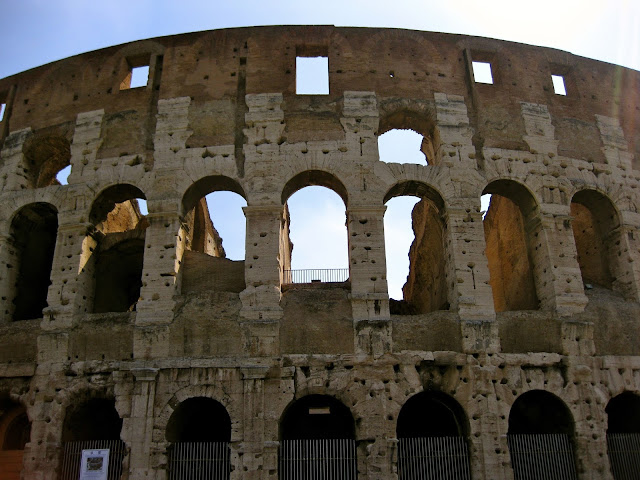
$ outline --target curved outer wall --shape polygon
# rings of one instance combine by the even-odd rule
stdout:
[[[167,469],[165,426],[179,402],[204,395],[221,403],[231,416],[231,479],[277,479],[279,422],[288,404],[307,394],[332,395],[349,407],[355,419],[359,479],[397,478],[396,420],[408,397],[430,388],[451,395],[467,412],[472,478],[513,479],[506,437],[510,409],[519,394],[538,389],[551,392],[567,404],[575,423],[574,447],[579,478],[611,478],[605,438],[607,401],[624,391],[640,392],[640,215],[640,75],[634,71],[554,50],[482,38],[414,31],[313,26],[248,28],[203,32],[146,40],[76,56],[0,80],[0,101],[7,105],[0,129],[3,145],[0,164],[0,286],[4,308],[0,330],[0,394],[26,406],[33,427],[24,455],[23,479],[58,479],[65,410],[92,397],[114,398],[127,448],[127,478],[164,479]],[[390,315],[386,281],[383,221],[385,199],[402,192],[424,194],[440,203],[448,310],[414,315]],[[96,224],[91,215],[93,203],[107,188],[125,184],[138,188],[148,201],[141,289],[135,312],[87,313],[91,286],[83,274],[90,236]],[[346,199],[351,282],[342,288],[282,289],[281,282],[288,242],[283,239],[283,192],[318,182],[334,188]],[[247,234],[243,284],[218,291],[190,290],[185,249],[185,194],[197,181],[209,177],[211,186],[244,194]],[[521,183],[524,229],[530,237],[532,273],[539,309],[495,312],[479,195],[496,180]],[[10,304],[15,281],[15,214],[33,203],[49,203],[57,213],[57,235],[44,318],[12,322]],[[594,190],[611,203],[618,220],[606,234],[612,271],[611,289],[584,289],[572,225],[571,199],[580,190]],[[428,138],[434,147],[428,165],[379,162],[377,136],[392,128],[411,128]],[[329,95],[295,95],[295,56],[329,56]],[[38,186],[39,165],[65,155],[72,167],[68,185]],[[150,65],[148,86],[120,90],[131,66]],[[488,85],[473,82],[472,61],[490,62],[495,83]],[[555,95],[550,75],[563,75],[568,95]]]

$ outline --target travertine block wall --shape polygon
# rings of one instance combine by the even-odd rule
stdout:
[[[640,393],[640,314],[639,117],[640,74],[558,51],[480,38],[409,31],[322,26],[234,29],[160,38],[88,53],[0,80],[0,93],[10,91],[0,161],[0,345],[24,345],[0,350],[0,394],[25,405],[31,422],[31,438],[25,449],[23,479],[58,479],[63,425],[67,409],[91,398],[114,398],[127,448],[124,478],[165,480],[167,472],[167,422],[181,401],[201,396],[218,400],[231,416],[231,479],[278,479],[279,423],[288,405],[307,394],[331,395],[349,408],[355,420],[359,479],[397,479],[397,417],[405,402],[415,394],[430,389],[452,396],[462,407],[468,420],[472,478],[513,479],[507,441],[509,409],[522,393],[542,389],[562,399],[574,418],[577,468],[580,479],[612,478],[606,453],[607,402],[624,391]],[[387,291],[384,220],[386,200],[399,195],[416,195],[436,204],[442,219],[445,274],[449,309],[413,315],[392,315]],[[96,246],[91,215],[94,202],[111,188],[124,185],[142,193],[148,202],[141,290],[134,312],[92,314],[92,253]],[[336,290],[324,285],[282,291],[283,270],[290,267],[286,199],[308,184],[331,187],[345,202],[349,250],[349,282]],[[187,232],[184,223],[189,201],[215,190],[231,190],[246,198],[246,250],[243,292],[182,291]],[[522,212],[539,309],[495,313],[480,200],[482,192],[511,196]],[[36,203],[50,203],[57,213],[58,229],[47,300],[42,319],[12,322],[11,303],[15,295],[17,252],[11,224],[18,210]],[[599,192],[617,214],[616,228],[605,236],[613,289],[585,290],[576,253],[570,205],[575,193],[586,189]],[[35,188],[28,182],[25,144],[50,137],[69,146],[70,184]],[[426,165],[380,162],[376,137],[392,128],[412,129],[423,135],[434,152]],[[307,96],[295,94],[295,51],[328,52],[330,94]],[[131,65],[149,59],[151,76],[146,87],[119,91]],[[492,62],[494,85],[475,84],[470,70],[473,59]],[[566,73],[567,97],[552,94],[550,75],[559,64]],[[88,70],[96,81],[83,83],[75,72]]]

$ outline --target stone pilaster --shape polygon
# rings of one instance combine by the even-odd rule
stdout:
[[[264,382],[268,367],[246,367],[241,369],[243,381],[243,418],[244,432],[242,446],[242,460],[241,471],[236,478],[246,480],[267,480],[267,472],[264,468],[265,429],[264,420],[265,407]]]
[[[32,133],[31,127],[10,133],[5,140],[1,153],[2,165],[0,169],[0,191],[17,190],[25,189],[30,187],[27,177],[24,170],[25,160],[23,149],[24,143]]]
[[[0,298],[2,299],[0,313],[0,324],[11,322],[14,308],[13,303],[16,292],[15,285],[18,272],[18,259],[16,254],[16,250],[11,241],[9,236],[9,232],[4,232],[0,237]]]
[[[521,102],[521,112],[525,127],[526,134],[523,139],[529,147],[530,152],[536,154],[538,153],[553,157],[557,156],[558,142],[555,138],[555,128],[551,121],[551,116],[546,105],[523,102]]]
[[[99,110],[84,112],[77,115],[73,141],[71,145],[71,170],[68,180],[69,184],[73,184],[85,182],[90,178],[95,176],[98,168],[97,161],[97,153],[103,141],[102,134],[102,129],[105,113],[103,108]]]
[[[466,105],[462,96],[458,95],[449,95],[442,93],[434,93],[436,112],[436,122],[437,126],[434,137],[435,159],[435,164],[457,168],[476,168],[475,153],[475,148],[472,143],[473,131],[470,124]]]
[[[633,155],[628,150],[628,144],[618,118],[614,118],[601,115],[595,115],[598,128],[603,146],[602,148],[607,164],[625,171],[631,171]]]

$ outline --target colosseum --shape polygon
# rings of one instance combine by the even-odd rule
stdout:
[[[573,479],[639,479],[640,455],[640,73],[557,50],[477,37],[392,29],[282,26],[216,30],[138,41],[64,59],[0,80],[0,188],[0,479],[262,480]],[[349,267],[343,273],[292,271],[288,197],[312,184],[333,190],[344,202]],[[383,223],[387,201],[401,195],[420,198],[412,214],[415,239],[409,251],[410,269],[402,300],[389,300]],[[204,197],[224,190],[244,197],[245,261],[227,260]],[[421,134],[424,164],[380,161],[378,137],[396,128]],[[305,94],[296,85],[299,58],[324,59],[328,92]],[[132,85],[132,73],[148,66],[146,84]],[[56,174],[70,165],[69,181],[59,182]],[[479,198],[489,193],[492,201],[485,215]]]

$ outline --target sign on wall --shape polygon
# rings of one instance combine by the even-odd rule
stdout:
[[[80,480],[107,480],[109,459],[109,449],[103,449],[93,450],[90,449],[86,450],[82,450],[82,456],[80,474]]]

